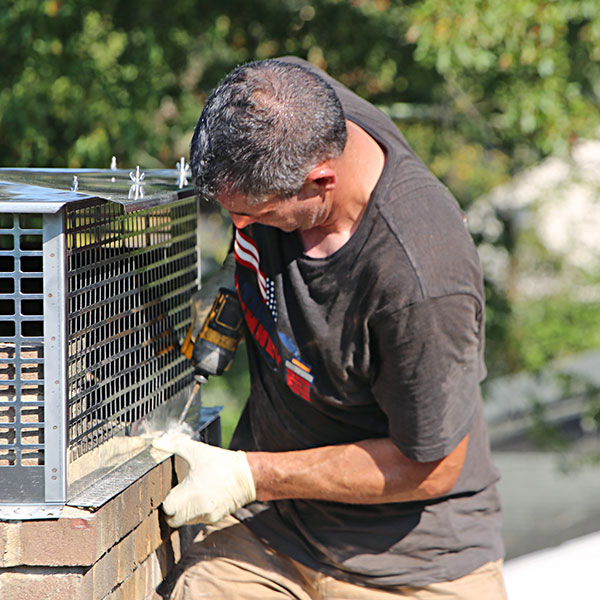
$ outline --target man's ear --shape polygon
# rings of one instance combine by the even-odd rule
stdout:
[[[323,192],[329,192],[335,189],[337,182],[337,175],[335,170],[327,163],[322,163],[312,169],[307,175],[304,183],[310,187],[317,186]]]

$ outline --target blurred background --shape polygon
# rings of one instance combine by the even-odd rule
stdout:
[[[506,536],[509,560],[600,530],[600,450],[598,431],[600,422],[600,4],[595,0],[509,0],[499,3],[476,0],[426,0],[418,3],[387,0],[220,0],[145,0],[142,4],[125,0],[0,0],[0,166],[108,168],[114,154],[120,168],[174,167],[181,156],[187,156],[192,132],[209,91],[232,67],[249,60],[296,54],[320,67],[391,116],[420,157],[452,191],[465,212],[484,267],[487,301],[487,362],[489,374],[484,389],[493,447],[502,476],[506,510]],[[244,352],[240,352],[227,376],[210,382],[204,393],[204,402],[223,405],[224,441],[229,439],[248,389]],[[202,278],[210,275],[225,255],[231,227],[218,207],[205,203],[202,229]]]

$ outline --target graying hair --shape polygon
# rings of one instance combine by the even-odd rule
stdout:
[[[346,141],[346,127],[344,113],[340,102],[332,87],[322,78],[303,66],[283,61],[270,59],[246,64],[236,68],[216,87],[205,104],[191,142],[190,162],[198,193],[204,197],[213,198],[224,192],[233,192],[245,195],[250,203],[260,202],[274,195],[285,198],[296,195],[302,187],[309,171],[325,160],[338,157],[343,152]]]

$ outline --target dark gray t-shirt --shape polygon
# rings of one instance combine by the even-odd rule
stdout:
[[[369,133],[385,149],[386,164],[357,230],[346,244],[327,258],[315,259],[305,256],[299,236],[256,223],[236,233],[237,285],[246,321],[252,392],[232,440],[232,448],[269,451],[295,450],[389,436],[407,457],[420,462],[436,460],[448,455],[467,434],[471,434],[464,467],[454,488],[446,497],[430,501],[363,505],[304,500],[254,503],[236,513],[257,535],[276,548],[308,566],[357,583],[374,586],[420,585],[457,578],[503,555],[499,501],[494,484],[498,477],[491,461],[478,386],[485,373],[483,362],[483,289],[478,257],[455,200],[413,153],[393,123],[379,111],[321,73],[334,85],[348,118]]]

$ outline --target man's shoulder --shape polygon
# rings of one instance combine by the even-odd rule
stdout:
[[[433,176],[416,174],[412,177],[400,176],[401,181],[391,181],[385,195],[375,199],[382,236],[386,238],[388,248],[396,248],[396,253],[402,255],[420,286],[424,298],[457,293],[480,293],[481,271],[476,249],[465,222],[462,210],[450,192]]]

